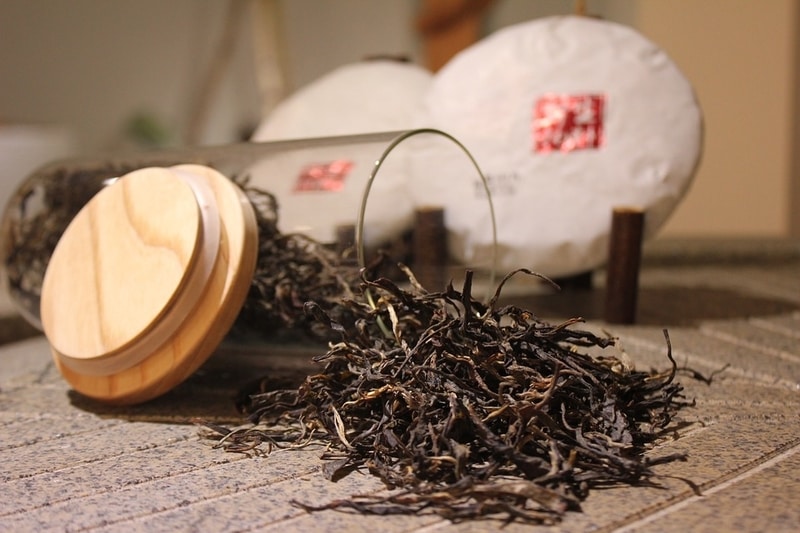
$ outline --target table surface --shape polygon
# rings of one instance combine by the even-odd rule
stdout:
[[[45,339],[34,337],[0,346],[0,531],[230,531],[273,530],[462,532],[494,530],[501,523],[480,521],[454,524],[434,516],[365,516],[335,511],[308,513],[289,503],[293,500],[317,503],[383,489],[381,483],[367,473],[356,472],[333,484],[322,475],[318,450],[281,450],[260,458],[214,450],[189,421],[198,418],[230,424],[242,424],[233,397],[260,376],[298,375],[309,370],[309,351],[292,346],[267,345],[252,349],[223,349],[183,385],[155,401],[135,407],[116,408],[95,404],[73,393],[53,368]],[[506,532],[537,531],[795,531],[800,520],[800,275],[800,257],[794,246],[779,253],[753,253],[703,254],[696,248],[673,245],[656,261],[646,261],[640,277],[639,311],[636,325],[612,325],[602,322],[603,272],[594,273],[594,288],[556,293],[513,296],[544,317],[585,316],[589,328],[604,329],[618,337],[638,368],[665,367],[665,347],[661,329],[668,327],[676,360],[707,374],[729,365],[710,385],[686,378],[681,380],[697,406],[681,412],[681,426],[671,438],[660,443],[652,453],[687,453],[689,460],[657,466],[662,487],[621,487],[591,491],[580,512],[569,512],[558,526],[537,527],[514,523],[504,528]],[[692,491],[690,480],[701,492]]]

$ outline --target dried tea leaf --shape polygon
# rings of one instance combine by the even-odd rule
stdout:
[[[644,453],[681,408],[691,405],[674,379],[678,370],[667,338],[668,371],[640,373],[612,356],[590,357],[582,349],[611,347],[615,340],[574,328],[579,318],[555,325],[538,320],[531,311],[512,306],[498,307],[500,289],[486,305],[472,298],[470,271],[462,289],[430,293],[413,283],[409,291],[386,279],[362,279],[363,288],[372,292],[375,309],[356,298],[340,300],[346,311],[330,314],[318,303],[305,304],[310,317],[341,337],[314,360],[325,366],[294,391],[265,392],[251,397],[251,416],[266,439],[288,442],[316,440],[342,454],[323,468],[330,480],[361,466],[382,479],[392,493],[364,495],[319,506],[297,503],[306,510],[343,508],[374,514],[435,513],[453,520],[498,516],[535,523],[553,523],[569,509],[576,509],[591,488],[648,482],[654,476],[652,465],[685,458],[678,454],[650,461]],[[236,448],[236,435],[225,435],[225,446]]]

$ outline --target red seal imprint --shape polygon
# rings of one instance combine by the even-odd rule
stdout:
[[[532,129],[535,152],[548,152],[555,151],[568,152],[584,149],[595,149],[603,145],[603,119],[605,99],[601,94],[580,94],[576,95],[554,94],[547,94],[538,99],[535,104]]]
[[[346,178],[353,166],[352,161],[342,159],[326,163],[308,165],[301,170],[294,188],[294,192],[325,191],[338,191],[342,190]]]

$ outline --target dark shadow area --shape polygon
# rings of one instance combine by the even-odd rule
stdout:
[[[639,290],[636,324],[650,326],[694,326],[706,320],[740,319],[782,314],[799,310],[800,306],[788,301],[759,297],[729,290],[715,288],[674,286],[676,287],[643,288]],[[567,290],[557,293],[539,294],[501,298],[501,303],[517,305],[529,309],[541,317],[553,317],[564,318],[581,317],[587,320],[603,321],[604,317],[605,291],[598,289],[586,290]]]
[[[13,315],[0,318],[0,345],[21,341],[30,338],[43,335],[41,331],[28,323],[22,316],[16,315]]]
[[[69,398],[73,406],[99,416],[136,421],[190,424],[201,420],[221,424],[242,424],[247,422],[247,417],[241,407],[249,395],[264,390],[272,390],[284,388],[297,388],[307,376],[317,368],[311,360],[314,356],[325,352],[325,347],[316,350],[308,346],[284,346],[269,344],[261,346],[225,346],[184,382],[162,396],[142,404],[115,406],[93,400],[73,391],[69,391]]]

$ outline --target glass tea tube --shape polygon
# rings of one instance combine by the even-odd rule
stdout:
[[[53,163],[32,174],[16,192],[3,215],[2,254],[7,287],[22,316],[46,333],[58,368],[76,390],[96,399],[117,403],[137,403],[161,394],[187,377],[215,350],[236,318],[261,303],[257,283],[276,283],[288,263],[271,263],[274,242],[285,242],[296,232],[304,232],[315,245],[332,242],[342,226],[352,226],[360,265],[364,267],[366,245],[384,240],[414,224],[414,206],[405,188],[406,159],[415,147],[405,139],[425,137],[462,151],[486,192],[494,232],[494,213],[487,183],[472,156],[456,139],[435,129],[365,135],[142,153],[106,159],[77,159]],[[290,221],[279,231],[268,224],[270,215],[264,213],[264,194],[266,190]],[[293,268],[314,254],[292,257]],[[177,262],[177,270],[169,274],[164,267]],[[264,321],[254,320],[249,323],[261,327]],[[429,213],[430,205],[418,211]]]
[[[110,156],[73,158],[48,164],[34,172],[24,180],[9,200],[3,215],[0,231],[0,253],[6,287],[13,304],[23,317],[34,326],[41,329],[39,303],[43,278],[51,255],[59,239],[71,221],[93,196],[117,178],[131,171],[146,167],[167,167],[180,164],[195,163],[210,166],[238,183],[245,182],[275,194],[275,189],[283,189],[288,201],[313,164],[319,168],[337,161],[349,161],[348,176],[343,176],[342,168],[338,168],[341,188],[337,191],[321,190],[304,191],[304,201],[311,205],[309,212],[320,211],[320,205],[333,204],[331,196],[338,194],[340,204],[345,183],[353,205],[349,219],[343,218],[342,223],[355,223],[357,203],[370,170],[386,145],[397,136],[398,131],[372,134],[282,141],[142,152]],[[303,223],[302,206],[297,207],[282,231],[304,231],[324,242],[332,237],[325,228],[315,228]],[[305,183],[313,182],[313,174]]]

